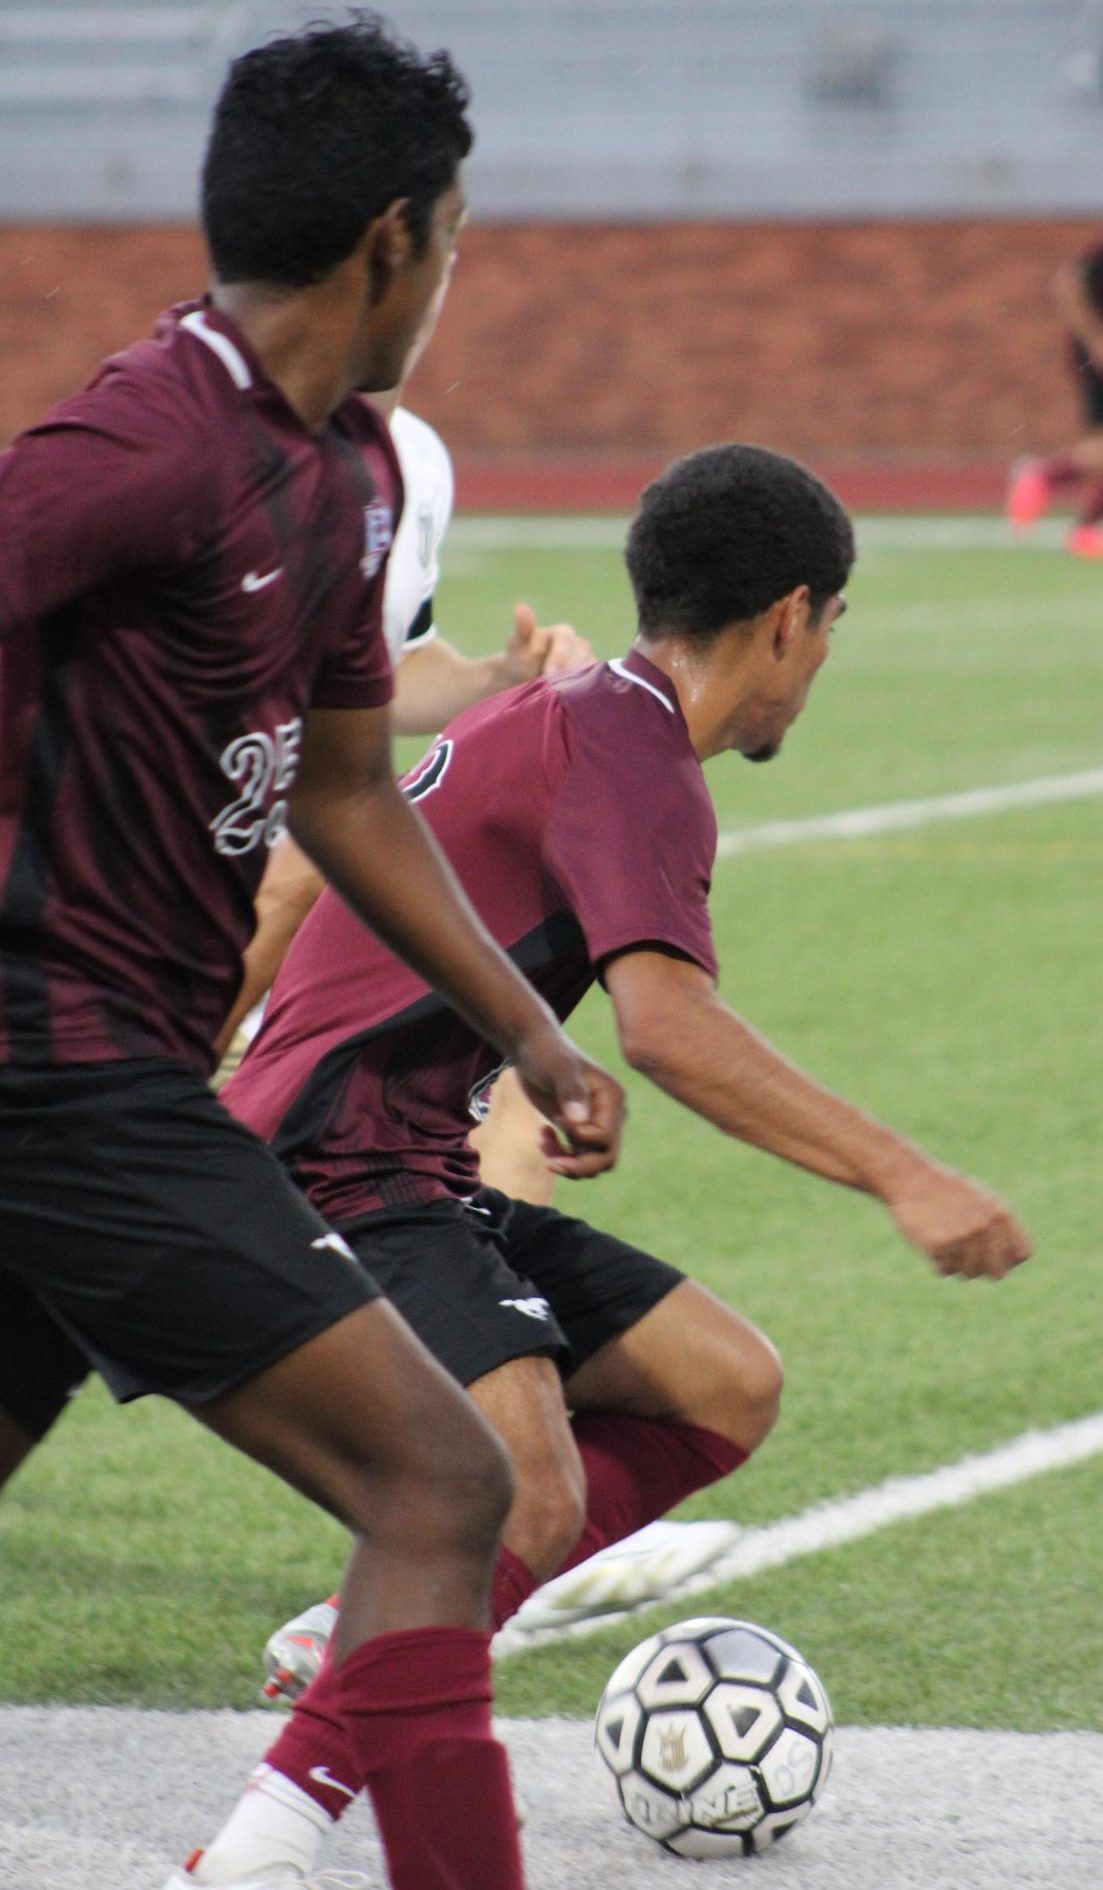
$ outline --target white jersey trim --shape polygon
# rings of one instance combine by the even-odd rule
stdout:
[[[245,359],[234,343],[225,335],[207,327],[203,311],[196,310],[181,318],[179,326],[193,334],[207,346],[221,361],[237,387],[243,391],[249,389],[253,384],[251,372]]]
[[[669,713],[675,713],[674,705],[660,689],[643,678],[636,675],[625,667],[623,659],[610,659],[608,666],[623,680],[637,685],[651,693]]]
[[[439,636],[438,626],[434,622],[416,636],[407,636],[402,642],[398,654],[400,660],[410,653],[427,646]]]

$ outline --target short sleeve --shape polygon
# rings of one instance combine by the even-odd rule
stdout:
[[[627,741],[621,720],[616,747],[593,726],[573,728],[569,759],[551,806],[545,832],[544,859],[581,926],[593,964],[649,942],[671,949],[700,965],[714,979],[718,970],[707,903],[716,842],[715,814],[696,760],[688,746],[657,754],[642,725],[640,742]]]
[[[392,699],[394,692],[393,670],[382,628],[382,605],[384,568],[372,582],[364,609],[360,612],[356,627],[318,672],[312,694],[312,706],[323,709],[359,709],[381,707]]]
[[[344,464],[352,472],[350,536],[338,555],[341,575],[329,605],[336,619],[327,636],[329,651],[315,678],[311,701],[316,708],[355,709],[382,707],[394,694],[392,663],[384,633],[384,602],[392,560],[405,517],[406,504],[402,474],[389,432],[375,410],[365,401],[354,396],[342,411],[342,434],[352,446],[354,456]]]
[[[0,515],[3,519],[4,554],[0,564],[0,637],[39,620],[111,578],[129,571],[173,566],[185,560],[202,541],[211,512],[210,482],[193,440],[167,412],[115,376],[58,407],[0,456]]]

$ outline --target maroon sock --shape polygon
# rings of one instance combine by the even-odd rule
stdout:
[[[265,1761],[314,1799],[336,1821],[365,1786],[366,1779],[341,1713],[338,1676],[332,1666],[328,1646],[318,1675],[297,1702],[286,1725],[265,1755]]]
[[[491,1596],[491,1616],[494,1629],[499,1629],[515,1614],[540,1584],[526,1564],[505,1545],[501,1543],[492,1579]]]
[[[1041,460],[1041,470],[1050,484],[1056,487],[1076,483],[1084,478],[1084,470],[1072,455],[1058,454]]]
[[[557,1572],[562,1573],[613,1542],[619,1541],[667,1512],[694,1491],[727,1475],[746,1460],[748,1452],[714,1431],[683,1422],[646,1419],[614,1413],[581,1412],[572,1419],[572,1426],[587,1477],[587,1513],[582,1535]]]
[[[523,1873],[506,1754],[491,1731],[492,1688],[488,1634],[471,1628],[434,1627],[382,1635],[357,1647],[334,1673],[348,1735],[371,1796],[394,1890],[523,1890]]]

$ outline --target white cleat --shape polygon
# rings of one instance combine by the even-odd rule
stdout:
[[[366,1873],[336,1869],[308,1877],[295,1865],[268,1865],[262,1874],[228,1880],[202,1874],[203,1851],[198,1851],[180,1868],[174,1870],[163,1886],[163,1890],[216,1890],[371,1890],[372,1880]]]
[[[687,1580],[712,1566],[731,1548],[741,1533],[737,1525],[726,1521],[685,1523],[657,1521],[605,1549],[539,1588],[523,1605],[509,1625],[523,1632],[564,1626],[580,1620],[630,1610],[668,1597]]]
[[[336,1623],[338,1609],[329,1601],[315,1605],[287,1622],[270,1637],[264,1649],[264,1663],[267,1676],[262,1697],[280,1707],[290,1707],[306,1689],[320,1669],[327,1644]]]

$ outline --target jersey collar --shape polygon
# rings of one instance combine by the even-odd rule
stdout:
[[[660,701],[665,709],[680,721],[684,721],[674,685],[665,672],[652,663],[633,647],[624,657],[611,660],[608,666],[617,676],[646,690]]]
[[[181,329],[195,337],[196,341],[220,362],[229,379],[238,390],[262,401],[278,403],[302,432],[310,434],[310,430],[278,386],[270,377],[243,332],[229,315],[213,305],[208,295],[197,301],[178,305],[168,312]]]

